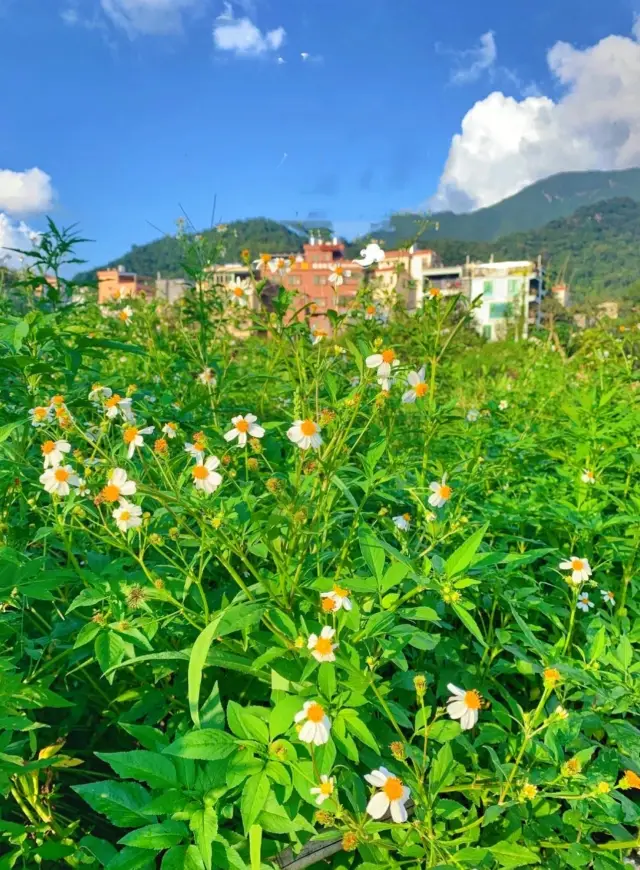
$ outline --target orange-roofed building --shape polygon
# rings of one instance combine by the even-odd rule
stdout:
[[[383,292],[393,290],[404,299],[407,310],[413,310],[421,304],[424,292],[425,282],[425,274],[428,270],[441,267],[443,262],[437,253],[430,249],[420,249],[413,246],[404,250],[386,250],[384,260],[376,264],[373,274],[379,283],[379,291]]]
[[[147,300],[153,298],[155,291],[155,282],[152,278],[125,271],[123,265],[117,268],[107,269],[97,271],[98,287],[98,304],[104,304],[109,302],[141,297]]]

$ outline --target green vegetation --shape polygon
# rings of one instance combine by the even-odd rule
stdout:
[[[25,310],[17,314],[5,298],[0,330],[0,869],[269,870],[287,846],[296,854],[311,839],[344,847],[330,862],[334,870],[510,870],[514,868],[624,870],[624,857],[640,845],[640,595],[639,331],[585,330],[554,344],[543,334],[535,341],[484,345],[473,330],[465,300],[435,298],[410,317],[400,305],[369,317],[370,291],[364,287],[350,315],[330,314],[334,335],[310,339],[314,320],[282,287],[271,312],[239,306],[195,264],[211,262],[209,239],[183,239],[183,257],[195,289],[175,308],[124,299],[102,313],[95,304],[61,305],[67,286],[49,300],[24,292]],[[72,235],[46,234],[41,257],[59,264]]]

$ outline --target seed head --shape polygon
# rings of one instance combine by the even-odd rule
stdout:
[[[353,851],[357,848],[358,844],[358,835],[354,832],[348,832],[344,834],[342,842],[343,850],[348,852]]]
[[[318,823],[326,827],[328,827],[334,824],[335,818],[333,814],[324,810],[317,810],[315,814],[315,818]]]
[[[146,598],[146,593],[144,589],[138,585],[134,585],[129,591],[126,598],[126,602],[129,608],[134,609],[140,609]]]
[[[179,528],[174,526],[169,529],[169,536],[172,540],[176,541],[178,540],[180,535],[180,531]]]
[[[389,747],[392,754],[395,759],[399,761],[404,761],[406,757],[406,752],[404,743],[400,741],[393,741]]]
[[[427,680],[425,676],[421,674],[415,676],[413,680],[414,686],[416,693],[419,697],[423,697],[426,691]]]
[[[247,461],[247,466],[250,471],[257,471],[259,467],[259,463],[257,459],[254,457],[250,457]]]
[[[276,478],[270,478],[266,481],[265,485],[269,492],[275,494],[282,489],[282,484],[280,480]]]
[[[156,533],[152,533],[149,537],[149,541],[152,545],[156,547],[160,547],[164,544],[164,540],[162,536]]]

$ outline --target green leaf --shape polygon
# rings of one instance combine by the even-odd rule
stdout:
[[[410,569],[408,565],[400,562],[393,562],[386,571],[380,583],[380,591],[382,595],[404,580],[408,574]]]
[[[240,808],[245,832],[248,832],[251,827],[256,821],[264,807],[271,789],[270,781],[265,770],[259,773],[254,775],[249,778],[244,786],[242,794]]]
[[[155,862],[148,850],[138,849],[134,847],[124,847],[106,866],[107,870],[151,870],[154,866]]]
[[[215,682],[210,694],[206,701],[203,704],[200,710],[201,728],[215,728],[224,729],[225,725],[225,715],[220,698],[218,683]]]
[[[198,809],[192,816],[190,822],[190,828],[194,835],[196,845],[203,860],[206,870],[211,870],[212,862],[212,842],[218,831],[218,818],[215,810],[206,804],[202,809]]]
[[[271,739],[287,732],[293,726],[295,714],[302,710],[304,701],[297,696],[291,695],[283,698],[277,702],[271,711],[269,719],[269,727]]]
[[[335,665],[330,662],[322,662],[318,669],[318,683],[320,690],[325,697],[330,700],[334,696],[337,687],[336,678]]]
[[[191,717],[196,727],[200,728],[199,698],[202,679],[202,673],[210,647],[214,639],[218,634],[218,628],[222,614],[218,614],[201,633],[196,640],[193,646],[189,660],[188,671],[188,700]]]
[[[451,605],[460,620],[481,645],[486,648],[486,644],[481,631],[473,616],[463,607],[460,604],[454,603]]]
[[[358,534],[361,553],[369,569],[379,582],[382,577],[385,560],[385,553],[380,541],[365,527],[361,527]]]
[[[145,750],[134,750],[127,752],[103,753],[96,753],[97,757],[109,764],[116,773],[123,779],[133,779],[145,781],[151,788],[171,788],[179,784],[174,763],[170,759],[159,753]]]
[[[106,674],[109,670],[120,663],[124,657],[128,647],[126,643],[117,633],[107,630],[103,630],[96,638],[94,646],[94,653],[103,673],[108,681],[113,684],[115,674]]]
[[[168,848],[179,844],[186,834],[185,826],[179,822],[168,820],[162,823],[151,824],[130,832],[119,840],[119,844],[133,846],[143,849],[159,850]]]
[[[101,781],[71,787],[74,791],[84,799],[95,811],[104,815],[117,827],[139,827],[155,820],[144,812],[150,798],[149,794],[140,784],[131,782]]]
[[[458,721],[440,719],[430,726],[428,734],[430,739],[443,743],[453,740],[461,734],[461,727]]]
[[[175,741],[163,750],[163,754],[199,760],[209,760],[214,761],[223,759],[232,754],[237,745],[237,739],[232,735],[218,729],[206,729],[198,731],[192,731]]]
[[[240,738],[254,740],[266,745],[269,740],[269,733],[267,725],[263,720],[254,715],[234,701],[228,701],[226,714],[229,727],[233,734]]]
[[[172,848],[164,854],[161,866],[161,870],[205,870],[205,866],[197,846],[189,845],[191,846],[180,846]]]
[[[455,766],[453,760],[453,755],[450,743],[446,742],[441,747],[432,763],[429,774],[428,783],[429,793],[433,799],[440,791],[454,780],[455,776]]]
[[[249,832],[250,862],[251,870],[260,870],[261,866],[261,855],[262,829],[260,825],[255,824],[250,827]]]
[[[510,868],[539,863],[541,859],[534,852],[525,847],[509,841],[503,841],[492,846],[487,847],[502,867]]]
[[[80,838],[79,845],[87,852],[94,857],[103,866],[113,859],[117,853],[115,847],[108,841],[89,835]]]
[[[445,574],[450,578],[464,571],[470,564],[481,543],[490,523],[486,523],[469,538],[449,556],[445,563]]]

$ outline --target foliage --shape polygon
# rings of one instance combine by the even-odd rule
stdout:
[[[171,309],[123,299],[112,312],[92,305],[55,307],[33,296],[26,314],[5,314],[0,325],[0,484],[1,500],[0,596],[0,868],[267,868],[287,845],[297,852],[310,838],[343,839],[333,867],[580,868],[614,870],[639,839],[640,684],[638,376],[638,331],[587,330],[559,349],[542,341],[483,345],[470,329],[462,300],[433,299],[411,317],[400,309],[365,320],[366,290],[350,315],[330,314],[336,338],[310,342],[310,321],[291,293],[281,290],[272,312],[236,307],[193,266],[202,260],[200,248],[186,254],[194,297]],[[561,563],[576,557],[591,571],[575,582]],[[258,417],[245,446],[236,414]],[[44,485],[65,483],[54,469],[68,474],[69,495],[45,492]],[[387,361],[396,383],[385,382]]]

